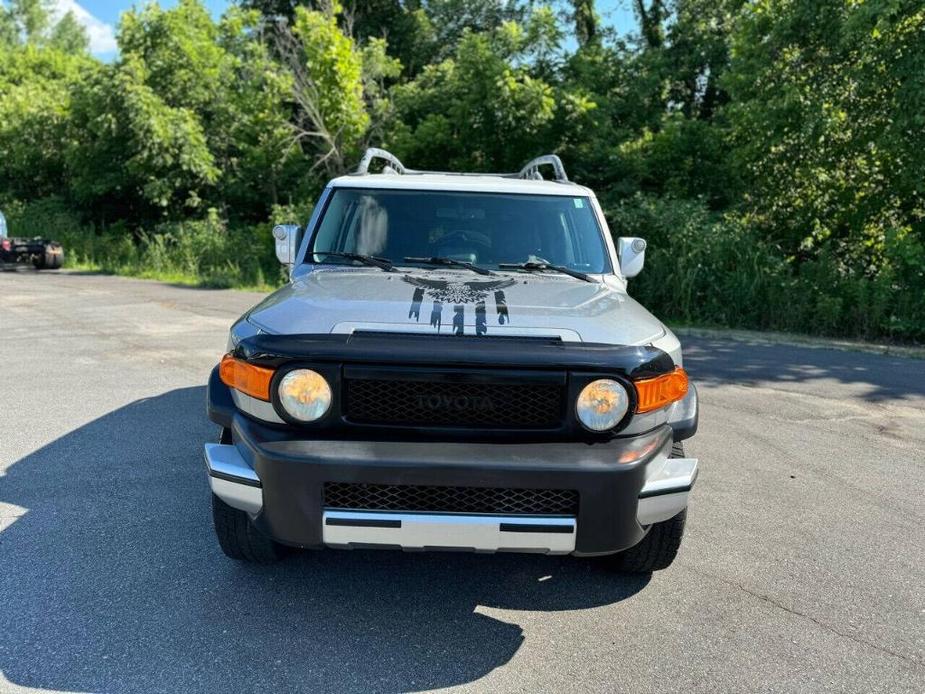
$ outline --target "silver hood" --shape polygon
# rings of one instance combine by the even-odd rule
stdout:
[[[559,336],[564,340],[626,345],[645,345],[665,335],[664,325],[623,291],[598,282],[590,283],[563,275],[510,272],[498,272],[491,276],[481,276],[466,270],[415,270],[389,273],[370,268],[317,268],[274,293],[249,312],[246,320],[262,331],[277,334],[350,333],[356,330],[436,333],[499,336]]]

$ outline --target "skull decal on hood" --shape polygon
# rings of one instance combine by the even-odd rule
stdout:
[[[426,295],[433,301],[429,323],[439,332],[443,321],[443,308],[445,304],[453,304],[453,330],[456,335],[464,335],[466,305],[475,304],[475,323],[477,336],[487,334],[487,316],[486,299],[493,293],[498,323],[505,326],[510,320],[504,289],[517,283],[515,279],[491,280],[473,280],[462,282],[447,276],[439,278],[426,278],[405,275],[402,280],[414,287],[408,318],[420,321],[420,309]]]

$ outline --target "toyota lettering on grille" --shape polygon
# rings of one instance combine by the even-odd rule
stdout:
[[[473,411],[486,412],[494,410],[494,405],[490,397],[460,395],[454,396],[435,394],[417,394],[415,398],[416,405],[420,408],[435,411]]]

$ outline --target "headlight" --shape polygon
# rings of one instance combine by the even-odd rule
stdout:
[[[332,392],[327,380],[320,374],[310,369],[297,369],[287,373],[282,379],[278,388],[279,399],[284,410],[293,418],[305,422],[313,422],[325,415],[329,409],[332,401]]]
[[[608,379],[598,379],[584,387],[578,397],[576,407],[578,417],[584,426],[593,431],[605,431],[614,427],[624,418],[629,406],[629,397],[625,388],[616,381]]]

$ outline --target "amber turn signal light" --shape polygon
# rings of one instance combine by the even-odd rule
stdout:
[[[652,378],[633,381],[637,392],[637,402],[636,413],[644,413],[659,409],[684,398],[688,391],[689,384],[687,375],[684,369],[677,366],[673,372]]]
[[[270,401],[270,382],[274,374],[274,370],[252,365],[227,353],[222,359],[219,371],[221,381],[226,385],[252,397],[266,401]]]

